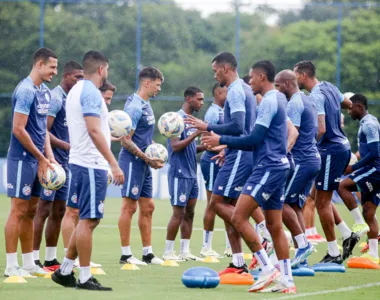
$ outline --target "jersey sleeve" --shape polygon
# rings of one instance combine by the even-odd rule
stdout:
[[[98,95],[94,93],[88,93],[86,94],[82,94],[80,98],[80,102],[82,107],[83,116],[85,117],[90,116],[100,117],[101,111],[102,102],[103,100],[100,94]]]
[[[298,99],[293,100],[295,101],[290,101],[287,106],[287,111],[289,119],[290,119],[294,126],[299,127],[300,127],[301,123],[301,119],[304,108],[302,102],[303,101],[298,101]]]
[[[325,109],[325,98],[323,94],[318,90],[313,92],[310,95],[315,104],[318,116],[319,115],[324,115],[326,114]]]
[[[132,129],[135,130],[136,130],[137,125],[142,115],[142,111],[141,107],[138,107],[134,105],[130,105],[126,107],[125,107],[124,111],[129,115],[132,121]]]
[[[209,124],[218,124],[219,122],[219,112],[214,109],[209,109],[211,110],[208,110],[203,120]]]
[[[16,101],[14,111],[25,115],[29,115],[31,106],[32,106],[34,99],[35,95],[33,91],[32,90],[27,88],[23,88],[16,92]]]
[[[272,120],[275,115],[276,115],[278,108],[277,102],[275,98],[271,98],[267,99],[263,99],[258,108],[258,115],[255,123],[263,126],[267,128],[269,128]]]
[[[363,124],[363,133],[364,133],[366,137],[367,143],[368,144],[375,142],[379,142],[379,129],[376,123],[368,122]]]
[[[230,108],[230,112],[231,114],[237,112],[246,112],[245,105],[245,95],[243,89],[231,88],[231,89],[228,93],[227,100],[228,98],[228,104]]]
[[[55,118],[59,111],[61,110],[62,106],[62,99],[61,99],[58,97],[60,96],[53,92],[52,95],[49,109],[48,114],[48,116],[51,116]]]

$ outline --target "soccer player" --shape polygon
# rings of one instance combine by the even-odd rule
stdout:
[[[289,229],[297,244],[297,251],[295,257],[292,261],[292,266],[296,266],[303,261],[313,252],[314,248],[311,243],[307,241],[305,234],[305,226],[302,211],[303,206],[311,185],[320,169],[321,161],[315,140],[318,128],[316,107],[310,98],[299,90],[295,73],[290,70],[283,70],[276,75],[275,80],[275,87],[286,96],[288,100],[287,111],[288,117],[300,133],[291,151],[295,165],[294,173],[289,175],[285,190],[285,201],[282,215],[284,224]]]
[[[79,81],[71,90],[68,95],[66,105],[67,119],[70,141],[69,169],[72,175],[69,196],[78,199],[80,219],[70,239],[68,250],[61,266],[52,275],[52,281],[65,287],[74,287],[81,289],[103,291],[111,291],[112,288],[102,286],[91,274],[90,267],[90,262],[92,250],[92,233],[103,217],[105,200],[107,188],[107,171],[110,166],[114,180],[114,184],[124,184],[124,175],[110,149],[110,132],[108,122],[108,110],[99,90],[108,76],[108,60],[103,53],[96,51],[89,51],[84,55],[82,63],[84,72],[84,80]],[[75,260],[79,255],[80,269],[79,279],[77,283],[73,271]]]
[[[66,182],[59,190],[55,191],[42,189],[39,203],[38,204],[36,216],[34,218],[34,230],[33,253],[35,264],[48,269],[53,272],[58,268],[60,264],[57,260],[57,245],[63,216],[65,212],[66,203],[68,196],[70,178],[69,180],[68,159],[70,146],[69,141],[69,135],[66,122],[66,98],[68,93],[71,89],[79,80],[83,78],[83,70],[80,64],[74,61],[69,61],[64,66],[62,79],[60,84],[52,90],[49,110],[47,120],[47,128],[49,131],[50,141],[55,159],[64,169],[66,173]],[[45,258],[45,262],[43,266],[40,261],[39,252],[45,222],[48,217],[45,233],[46,245]]]
[[[47,116],[50,104],[51,94],[44,82],[50,82],[57,73],[58,60],[56,54],[48,48],[40,48],[33,55],[33,66],[29,76],[21,81],[17,86],[12,97],[12,130],[10,144],[7,159],[7,196],[11,198],[11,209],[5,227],[6,267],[4,276],[45,276],[47,272],[35,264],[33,257],[33,219],[36,212],[41,190],[39,180],[44,177],[48,168],[53,169],[51,162],[56,162],[50,144],[49,135],[47,131]],[[17,246],[19,237],[21,243],[23,270],[18,266],[17,255]]]
[[[206,257],[211,256],[220,257],[220,255],[212,249],[212,240],[216,213],[210,208],[210,201],[214,183],[220,168],[218,163],[215,160],[211,159],[219,153],[207,149],[202,155],[200,161],[200,165],[205,183],[207,198],[207,202],[203,220],[204,227],[203,234],[203,242],[200,257]],[[204,121],[209,124],[223,124],[224,120],[224,112],[223,110],[227,95],[228,89],[218,83],[213,86],[212,92],[214,99],[213,103],[210,106],[205,114]]]
[[[215,57],[212,62],[212,67],[214,74],[214,78],[222,85],[228,87],[228,91],[224,109],[224,124],[208,124],[194,117],[190,116],[184,121],[201,131],[212,131],[219,134],[232,135],[236,136],[249,134],[253,127],[256,115],[256,100],[249,86],[247,85],[239,78],[237,70],[237,62],[232,53],[224,52]],[[225,163],[220,170],[215,181],[211,197],[211,206],[218,216],[225,221],[226,229],[233,253],[232,262],[222,273],[231,272],[248,272],[243,256],[241,241],[239,234],[232,225],[231,220],[233,209],[244,185],[252,170],[253,165],[252,150],[244,151],[232,149],[226,149]],[[258,210],[258,223],[265,223],[262,213]]]
[[[352,104],[335,86],[328,82],[319,82],[316,76],[316,69],[314,65],[311,61],[302,61],[297,63],[294,67],[299,87],[308,91],[317,108],[318,122],[317,146],[321,156],[321,170],[318,174],[315,183],[315,199],[317,209],[328,244],[328,253],[321,261],[321,263],[336,263],[341,264],[343,261],[339,251],[334,229],[334,216],[332,204],[332,197],[333,191],[338,189],[340,180],[349,162],[351,155],[350,146],[349,142],[341,128],[341,108],[350,108]],[[359,241],[359,237],[354,233],[343,222],[337,226],[341,232],[351,232],[348,237],[343,234],[344,238],[343,245],[343,256],[348,257],[356,243]],[[334,214],[339,214],[336,210]]]
[[[353,165],[347,167],[345,173],[350,175],[345,179],[341,183],[338,191],[340,196],[346,205],[351,211],[358,208],[357,203],[352,193],[355,191],[360,191],[362,196],[363,213],[365,220],[369,227],[368,238],[369,252],[361,256],[371,260],[377,263],[379,262],[378,247],[378,235],[379,229],[376,217],[376,210],[380,202],[380,125],[376,117],[368,113],[368,109],[367,98],[361,94],[355,94],[350,98],[352,102],[352,108],[348,110],[350,115],[353,120],[360,120],[360,127],[358,133],[358,143],[361,160]]]
[[[168,184],[170,197],[173,213],[167,227],[166,246],[163,258],[165,260],[187,261],[191,260],[195,261],[200,259],[190,253],[190,241],[193,225],[194,211],[198,196],[199,190],[197,180],[197,162],[196,158],[197,150],[197,139],[202,132],[191,128],[187,123],[180,137],[175,137],[168,139],[167,143],[169,158]],[[177,112],[183,119],[194,112],[198,112],[202,107],[204,102],[204,94],[199,88],[191,86],[185,90],[184,95],[185,101],[181,109]],[[179,228],[181,228],[180,253],[177,257],[174,252],[174,244]]]
[[[101,92],[103,98],[107,105],[110,105],[112,101],[113,96],[116,91],[116,87],[108,80],[106,80],[106,81],[99,89]]]
[[[126,175],[126,181],[122,188],[121,192],[123,200],[118,224],[120,235],[122,255],[120,259],[121,264],[129,263],[134,264],[154,264],[161,265],[163,261],[154,255],[151,242],[152,228],[152,216],[154,209],[154,203],[152,197],[152,179],[151,168],[158,169],[163,167],[163,162],[157,159],[151,159],[144,153],[147,147],[152,144],[152,140],[155,126],[155,118],[150,104],[149,99],[156,96],[161,89],[161,85],[164,80],[162,73],[157,69],[153,67],[146,67],[139,72],[139,86],[138,90],[131,98],[127,100],[124,109],[130,116],[132,120],[132,129],[130,135],[122,139],[122,148],[119,155],[119,164]],[[134,257],[131,250],[130,242],[131,224],[132,218],[137,209],[139,205],[139,211],[138,224],[140,231],[143,247],[143,256],[141,261]]]
[[[282,226],[282,211],[286,181],[289,171],[289,162],[287,156],[288,132],[287,125],[286,96],[274,88],[275,66],[269,61],[259,61],[252,66],[249,73],[252,90],[264,96],[257,108],[257,117],[254,129],[249,136],[235,137],[224,135],[220,136],[213,133],[209,136],[204,136],[201,141],[211,146],[216,146],[220,144],[226,144],[229,148],[249,150],[253,148],[255,163],[251,175],[244,186],[233,213],[232,222],[235,228],[240,234],[258,261],[262,270],[261,274],[249,290],[251,292],[272,292],[295,293],[296,289],[292,276],[288,242]],[[280,267],[280,272],[273,266],[261,244],[259,239],[253,227],[248,221],[254,210],[260,209],[260,205],[264,211],[267,225],[273,240]],[[274,281],[276,285],[266,289]]]

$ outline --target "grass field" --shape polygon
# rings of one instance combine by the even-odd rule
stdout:
[[[380,271],[347,269],[345,273],[317,273],[315,277],[295,278],[298,294],[294,295],[253,294],[247,293],[247,286],[220,285],[214,290],[186,289],[181,282],[181,274],[188,268],[195,266],[207,266],[219,271],[231,261],[227,258],[221,259],[220,264],[208,264],[196,262],[182,262],[178,268],[155,266],[141,267],[140,271],[121,271],[118,262],[121,253],[117,225],[121,199],[107,199],[105,210],[105,218],[95,232],[94,242],[93,261],[101,263],[107,275],[97,277],[104,285],[113,287],[113,292],[91,292],[62,288],[48,279],[28,279],[28,284],[7,284],[0,282],[0,299],[25,299],[29,300],[42,299],[82,299],[90,296],[92,300],[99,299],[152,299],[156,300],[167,299],[245,299],[249,297],[256,299],[291,299],[296,298],[312,300],[317,299],[336,299],[343,296],[345,300],[363,299],[368,300],[380,299]],[[161,257],[164,250],[166,227],[171,210],[169,201],[156,201],[156,210],[154,214],[153,247],[155,253]],[[193,254],[199,254],[202,240],[202,221],[204,206],[204,202],[198,202],[194,226],[194,231],[191,244]],[[216,226],[218,230],[214,235],[213,241],[214,249],[220,252],[224,251],[224,233],[221,229],[223,224],[218,220]],[[136,257],[141,257],[141,241],[135,218],[132,239],[132,249]],[[0,227],[3,228],[9,209],[10,201],[4,196],[0,196],[0,200],[3,204],[0,214]],[[309,260],[313,264],[323,257],[327,248],[327,244],[321,244],[318,248],[318,253],[313,254]],[[0,238],[0,270],[2,273],[5,267],[4,237],[1,233]],[[352,221],[349,212],[340,205],[339,209],[347,223],[351,226]],[[59,261],[63,256],[63,248],[60,239],[59,248]],[[44,243],[41,248],[41,258],[44,259]],[[175,246],[179,249],[179,237]],[[359,249],[355,249],[355,254],[359,254]]]

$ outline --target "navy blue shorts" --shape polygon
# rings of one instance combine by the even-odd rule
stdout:
[[[316,189],[319,190],[330,191],[337,190],[343,174],[345,170],[349,163],[351,156],[351,152],[352,151],[348,150],[343,152],[332,154],[325,154],[321,153],[321,169],[316,178]]]
[[[83,167],[73,164],[69,164],[69,168],[71,173],[71,182],[69,194],[69,200],[78,205],[80,219],[99,219],[103,218],[104,208],[104,203],[106,196],[108,181],[107,171],[103,170]]]
[[[199,190],[198,186],[197,179],[189,178],[180,178],[176,177],[169,173],[168,176],[168,183],[170,199],[172,206],[179,206],[186,207],[189,200],[192,199],[197,199],[198,197]]]
[[[349,177],[351,179],[355,182],[357,186],[359,191],[363,193],[372,193],[380,188],[380,170],[379,172],[376,168],[369,166],[365,166],[350,174]]]
[[[43,188],[42,189],[40,197],[41,200],[53,202],[54,200],[65,201],[67,202],[69,193],[70,178],[70,174],[67,163],[66,165],[62,165],[62,167],[65,171],[66,175],[66,181],[62,187],[60,189],[56,190],[50,190]]]
[[[124,157],[119,159],[119,165],[125,176],[125,182],[121,190],[121,196],[130,198],[134,200],[139,200],[140,197],[148,198],[152,198],[152,175],[150,167],[142,160],[140,158],[132,157]]]
[[[221,167],[215,180],[212,192],[213,194],[222,196],[234,199],[238,199],[239,196],[247,180],[252,173],[253,165],[253,161],[252,152],[242,151],[240,150],[235,153],[229,154],[226,158],[225,164]]]
[[[365,202],[370,201],[376,205],[377,206],[379,206],[380,204],[380,190],[379,188],[376,192],[365,194],[366,193],[361,193],[362,199],[362,204],[363,206]]]
[[[295,203],[302,209],[305,203],[307,197],[310,191],[310,185],[315,179],[320,169],[320,160],[306,164],[300,163],[301,164],[296,163],[294,171],[289,174],[287,181],[285,191],[285,203],[291,204]]]
[[[25,200],[29,200],[33,197],[40,197],[41,189],[42,187],[39,181],[38,176],[38,161],[32,162],[19,160],[15,160],[7,159],[7,196],[13,198],[20,198]]]
[[[208,191],[212,191],[213,189],[214,183],[220,168],[218,164],[215,163],[215,161],[210,162],[205,160],[200,160],[200,163],[201,169],[205,183],[206,190]]]
[[[243,189],[242,194],[251,195],[259,205],[265,210],[281,210],[285,199],[285,186],[287,178],[289,173],[289,169],[275,170],[265,169],[262,168],[258,169],[254,169],[252,174],[247,181]]]

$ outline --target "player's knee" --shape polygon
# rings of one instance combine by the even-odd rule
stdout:
[[[37,215],[45,220],[45,219],[49,217],[50,211],[50,207],[44,205],[40,205],[38,206]]]
[[[155,207],[153,201],[151,201],[153,202],[146,205],[143,206],[145,207],[140,207],[140,210],[141,214],[147,217],[153,216],[151,215],[153,214]]]
[[[210,210],[211,210],[216,213],[218,213],[219,206],[221,203],[221,201],[219,197],[215,195],[212,195],[211,199],[210,200],[210,206],[209,204]]]
[[[52,211],[51,215],[52,219],[57,220],[61,220],[63,217],[65,213],[65,208],[64,206],[62,207],[55,207]]]
[[[32,219],[35,217],[37,210],[37,203],[29,206],[27,211],[25,217]]]
[[[282,228],[282,224],[283,223],[272,220],[266,220],[266,225],[268,229],[271,234],[271,235],[275,235],[277,233],[281,232]]]
[[[233,213],[233,214],[231,218],[231,222],[235,229],[239,232],[241,231],[240,229],[243,223],[243,219],[242,218],[239,214]]]
[[[134,215],[137,210],[137,201],[132,202],[128,202],[128,203],[125,201],[124,200],[121,208],[121,214],[124,214],[130,216]]]
[[[363,213],[362,213],[364,218],[367,223],[371,222],[372,221],[374,217],[374,213],[370,208],[365,205],[363,207]]]
[[[192,221],[194,219],[194,215],[195,215],[194,209],[189,209],[191,210],[187,210],[185,214],[185,219],[189,221]]]

